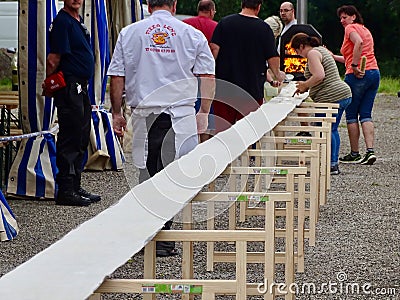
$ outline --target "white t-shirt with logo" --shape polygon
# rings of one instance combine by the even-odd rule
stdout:
[[[175,141],[176,153],[177,158],[193,149],[197,144],[197,132],[194,105],[197,97],[198,85],[196,74],[215,74],[215,62],[203,33],[177,19],[169,12],[165,10],[157,10],[148,18],[132,24],[122,29],[119,36],[107,74],[117,76],[125,76],[126,104],[132,107],[133,128],[133,146],[134,164],[140,168],[144,168],[147,156],[147,130],[144,118],[152,113],[158,114],[162,112],[171,115],[173,129],[176,135]]]

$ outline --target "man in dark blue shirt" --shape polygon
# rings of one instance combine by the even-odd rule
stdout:
[[[88,95],[87,87],[88,81],[93,75],[94,69],[94,57],[90,42],[90,34],[83,23],[79,13],[83,0],[64,0],[64,7],[59,11],[50,28],[50,52],[47,58],[46,67],[46,75],[48,76],[59,71],[63,71],[66,87],[61,89],[54,93],[54,98],[58,114],[59,131],[56,146],[57,150],[56,163],[58,170],[56,181],[58,185],[58,191],[56,199],[56,205],[87,206],[91,203],[99,201],[101,197],[88,192],[81,187],[81,177],[83,156],[89,144],[91,121],[91,105]]]

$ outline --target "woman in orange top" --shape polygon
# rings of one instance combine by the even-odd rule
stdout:
[[[374,53],[374,43],[373,38],[370,32],[363,24],[363,20],[361,15],[355,7],[351,5],[345,5],[338,8],[337,14],[345,30],[344,38],[341,50],[343,56],[333,55],[333,58],[337,61],[345,64],[346,70],[345,81],[350,87],[352,91],[352,102],[346,109],[346,117],[351,149],[351,153],[339,159],[343,163],[360,163],[364,165],[371,165],[377,160],[374,151],[374,127],[372,119],[372,111],[374,100],[378,90],[380,79],[380,73]],[[367,151],[364,157],[361,157],[359,150],[359,143],[360,131],[358,122],[360,122],[365,141]],[[366,56],[366,64],[365,71],[361,66],[361,57]]]

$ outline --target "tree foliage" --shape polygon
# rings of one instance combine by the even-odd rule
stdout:
[[[336,14],[336,9],[342,5],[355,5],[362,15],[364,20],[365,25],[371,32],[374,38],[376,55],[381,69],[381,73],[386,76],[399,76],[400,72],[400,23],[399,19],[400,9],[400,0],[342,0],[332,1],[308,0],[308,23],[313,25],[323,36],[323,43],[333,52],[338,53],[342,43],[344,30]],[[241,0],[215,0],[217,13],[215,18],[217,21],[227,15],[240,12],[241,8]],[[263,3],[259,17],[263,19],[272,15],[279,15],[279,9],[280,5],[283,0],[268,0]],[[178,13],[185,14],[196,15],[197,1],[193,0],[178,0]],[[296,5],[297,1],[290,1]]]

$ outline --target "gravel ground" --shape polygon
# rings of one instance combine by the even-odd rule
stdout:
[[[392,96],[378,95],[374,109],[374,117],[376,129],[376,153],[379,160],[372,166],[350,165],[340,165],[342,173],[338,176],[332,176],[332,188],[328,195],[328,203],[321,209],[317,229],[317,241],[315,247],[305,247],[305,273],[296,275],[296,285],[300,290],[295,299],[400,299],[400,220],[398,215],[400,207],[399,173],[400,169],[399,139],[396,135],[400,131],[399,115],[399,98]],[[16,216],[20,230],[18,237],[13,241],[0,243],[0,276],[10,271],[59,239],[78,225],[91,218],[117,201],[137,182],[130,168],[120,172],[85,172],[83,178],[84,186],[90,190],[101,194],[103,198],[101,202],[86,208],[63,207],[55,206],[53,201],[7,200]],[[205,249],[199,244],[196,248],[196,262],[195,273],[198,278],[230,278],[234,272],[233,268],[225,264],[216,268],[214,273],[205,272]],[[119,278],[141,278],[143,273],[142,254],[137,254],[123,266],[117,269],[110,277]],[[180,257],[159,259],[158,273],[165,277],[180,273],[179,266]],[[341,155],[347,153],[349,149],[347,133],[343,122],[339,129],[342,137]],[[256,282],[264,270],[258,265],[251,265],[248,271]],[[103,299],[141,299],[140,295],[106,295]],[[316,286],[317,292],[313,294],[301,291],[303,286]],[[345,289],[350,285],[361,288],[358,292]],[[217,299],[233,299],[230,297],[220,297]],[[361,151],[365,151],[363,143]],[[323,287],[323,292],[318,292]]]

